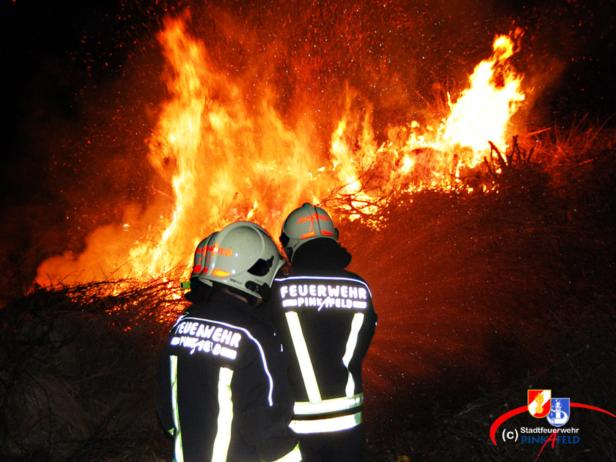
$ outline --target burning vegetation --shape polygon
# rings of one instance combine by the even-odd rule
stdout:
[[[399,33],[410,16],[394,2],[385,2],[385,22],[369,32],[365,23],[354,19],[369,7],[326,6],[297,18],[282,9],[279,34],[263,34],[270,16],[257,19],[242,10],[244,21],[235,20],[230,10],[211,7],[166,16],[156,35],[164,90],[156,108],[145,111],[152,123],[140,152],[148,172],[134,175],[148,193],[132,202],[115,204],[123,220],[95,224],[79,246],[41,262],[29,292],[11,301],[0,313],[0,439],[2,460],[167,460],[171,451],[157,423],[151,401],[156,352],[171,322],[186,305],[178,286],[187,273],[194,248],[202,237],[236,219],[257,221],[276,236],[287,213],[303,201],[317,202],[332,211],[346,246],[373,289],[380,325],[366,364],[367,411],[370,460],[522,460],[523,451],[497,452],[487,442],[487,426],[504,404],[520,401],[529,386],[553,386],[614,410],[613,347],[616,295],[613,290],[615,141],[613,130],[585,120],[567,129],[538,124],[534,104],[551,78],[525,58],[525,33],[519,26],[483,35],[481,51],[457,60],[456,83],[431,83],[432,100],[402,83],[405,72],[419,82],[416,51],[407,68],[395,69],[396,56],[386,56],[386,33]],[[613,444],[590,440],[591,452],[571,451],[557,460],[613,460]],[[615,434],[598,420],[586,422],[613,443]],[[313,15],[325,15],[329,27],[312,27]],[[307,27],[294,36],[292,17]],[[435,45],[444,60],[452,61],[443,45]],[[378,50],[367,58],[356,50]]]
[[[477,63],[465,83],[455,96],[447,93],[442,115],[435,114],[421,121],[413,119],[398,125],[387,125],[382,141],[374,131],[372,105],[347,83],[338,99],[343,101],[341,114],[334,113],[333,129],[326,147],[318,126],[308,115],[309,106],[298,109],[299,116],[290,123],[275,106],[275,89],[268,84],[247,88],[216,67],[209,55],[206,44],[189,30],[189,18],[185,16],[166,20],[158,37],[166,63],[164,78],[169,95],[161,106],[154,132],[147,140],[149,164],[166,183],[170,193],[155,198],[142,215],[133,217],[120,224],[97,229],[90,236],[85,251],[78,256],[71,253],[49,259],[40,266],[36,281],[42,285],[84,282],[108,277],[150,279],[172,272],[176,277],[186,273],[190,252],[202,237],[234,220],[245,219],[257,221],[275,234],[287,213],[301,201],[311,201],[333,207],[340,219],[354,220],[361,217],[378,228],[383,207],[401,194],[423,190],[460,191],[488,190],[493,188],[493,180],[484,174],[486,158],[490,163],[498,159],[497,152],[508,148],[507,141],[515,131],[512,119],[526,98],[522,86],[523,78],[509,61],[520,48],[522,29],[494,38],[491,55]],[[484,176],[471,186],[464,176]],[[490,175],[501,173],[500,166]]]

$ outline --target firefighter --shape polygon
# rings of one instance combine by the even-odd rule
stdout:
[[[206,243],[204,267],[193,270],[199,280],[211,285],[210,289],[194,295],[191,305],[172,327],[161,360],[158,377],[157,408],[161,423],[174,439],[174,462],[210,461],[300,461],[301,457],[296,437],[289,428],[292,413],[293,399],[287,384],[286,364],[281,345],[258,307],[268,295],[274,276],[284,261],[268,234],[258,225],[248,222],[237,222],[223,228]]]
[[[345,269],[352,257],[338,242],[338,233],[328,213],[319,207],[306,203],[289,214],[284,223],[280,240],[286,254],[291,263],[291,271],[275,278],[268,310],[282,339],[285,349],[289,354],[291,382],[295,398],[294,417],[290,426],[299,437],[303,461],[362,461],[363,443],[362,408],[363,401],[362,376],[362,362],[371,341],[376,323],[376,315],[373,308],[370,289],[363,279]]]

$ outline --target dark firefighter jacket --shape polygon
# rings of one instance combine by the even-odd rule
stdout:
[[[247,461],[300,460],[295,437],[288,427],[292,412],[292,399],[288,387],[286,364],[280,344],[271,327],[263,321],[258,308],[243,302],[218,288],[204,302],[196,300],[176,322],[172,328],[160,362],[157,392],[157,409],[162,425],[174,437],[174,460],[178,462],[207,461]]]
[[[350,255],[334,241],[329,239],[316,239],[301,246],[294,257],[291,271],[275,279],[268,309],[281,336],[291,364],[291,382],[296,400],[291,428],[298,434],[327,433],[353,428],[361,423],[363,396],[361,369],[363,359],[367,351],[375,329],[376,319],[369,287],[362,278],[344,269],[350,261]]]

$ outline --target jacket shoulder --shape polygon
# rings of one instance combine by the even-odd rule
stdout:
[[[344,270],[345,276],[352,279],[355,279],[361,282],[366,285],[368,285],[368,282],[361,276],[353,272],[346,270]]]

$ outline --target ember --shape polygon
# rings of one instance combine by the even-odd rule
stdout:
[[[482,159],[493,154],[489,142],[504,151],[507,147],[506,140],[512,133],[511,119],[525,99],[521,77],[508,61],[518,49],[522,31],[518,28],[510,35],[499,35],[494,39],[492,55],[476,65],[467,82],[455,96],[448,94],[448,113],[441,118],[436,115],[422,125],[416,120],[388,128],[385,138],[380,140],[373,127],[372,105],[361,106],[356,103],[360,95],[346,84],[344,109],[335,126],[327,149],[322,149],[321,136],[310,121],[302,119],[290,124],[274,105],[273,96],[278,90],[267,85],[258,89],[258,102],[250,106],[248,89],[215,67],[209,56],[206,37],[198,38],[189,30],[189,19],[182,17],[167,20],[158,36],[167,65],[164,77],[170,95],[161,105],[157,126],[148,141],[150,164],[169,185],[173,194],[173,203],[164,195],[158,196],[144,214],[129,222],[97,229],[88,239],[88,246],[81,255],[67,254],[49,259],[38,268],[37,283],[44,285],[56,282],[75,283],[111,277],[149,279],[168,274],[177,277],[187,272],[188,257],[201,237],[231,221],[239,219],[255,220],[276,233],[284,216],[300,201],[326,202],[338,212],[339,218],[363,219],[373,226],[380,226],[380,209],[399,192],[410,192],[428,189],[440,190],[473,189],[460,179],[460,172],[482,167]],[[478,186],[485,190],[491,187],[488,182]]]

